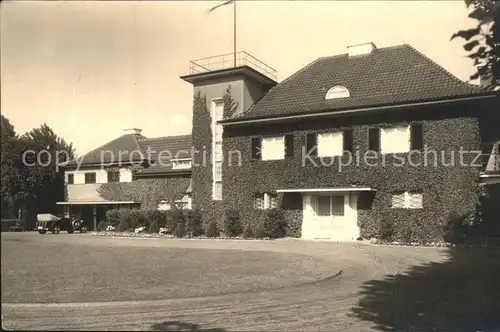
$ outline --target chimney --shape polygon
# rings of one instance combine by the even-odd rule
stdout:
[[[141,135],[142,129],[134,128],[130,128],[122,130],[127,134],[132,134]]]
[[[347,46],[348,50],[348,55],[351,56],[361,55],[368,54],[372,53],[372,51],[377,48],[373,42],[368,42],[366,43],[362,43],[358,44],[350,45]]]

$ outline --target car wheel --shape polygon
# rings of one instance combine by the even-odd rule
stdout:
[[[73,229],[69,229],[67,230],[68,234],[70,234],[74,233],[74,230]]]
[[[39,232],[38,230],[39,234],[45,234],[46,232],[46,230],[39,230]]]
[[[80,233],[86,233],[87,232],[87,228],[86,227],[82,227],[80,231]]]
[[[59,227],[55,227],[52,231],[53,234],[59,234],[60,230],[60,228]]]

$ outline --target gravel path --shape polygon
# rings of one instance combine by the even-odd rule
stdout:
[[[379,246],[357,243],[345,243],[313,242],[296,240],[256,241],[180,240],[109,238],[86,235],[68,236],[43,236],[28,234],[36,241],[43,243],[64,243],[70,246],[76,244],[90,247],[159,247],[163,248],[256,251],[306,255],[318,258],[336,267],[336,271],[328,278],[264,290],[245,293],[145,301],[56,304],[1,304],[4,327],[26,330],[30,329],[129,330],[161,330],[172,331],[185,330],[208,331],[260,330],[311,331],[323,330],[334,331],[365,331],[386,329],[375,319],[367,319],[356,313],[355,308],[359,307],[360,293],[363,285],[370,280],[381,280],[390,275],[400,275],[412,267],[427,264],[444,264],[449,258],[447,249]]]

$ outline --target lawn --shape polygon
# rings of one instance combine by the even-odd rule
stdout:
[[[204,296],[269,289],[322,279],[331,275],[334,268],[325,261],[307,256],[267,252],[226,250],[185,249],[179,248],[141,247],[85,245],[76,241],[72,243],[59,243],[51,241],[44,241],[45,236],[2,236],[2,302],[7,303],[91,302],[96,301],[121,301],[168,299],[183,297]]]

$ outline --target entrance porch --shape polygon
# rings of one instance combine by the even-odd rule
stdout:
[[[358,221],[357,205],[359,193],[363,191],[373,191],[373,189],[364,187],[366,188],[327,188],[305,189],[282,189],[276,191],[281,193],[292,192],[300,193],[302,197],[303,214],[302,229],[302,239],[321,239],[339,241],[353,241],[359,238],[360,232]]]

